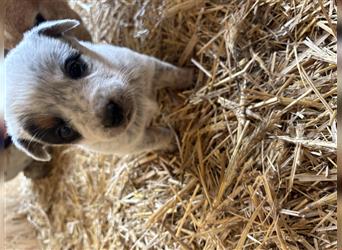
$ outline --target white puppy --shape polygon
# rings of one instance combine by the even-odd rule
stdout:
[[[26,33],[23,40],[8,54],[5,60],[6,74],[6,110],[5,117],[9,132],[15,145],[36,160],[49,161],[50,155],[47,150],[47,146],[71,144],[79,145],[89,150],[120,155],[155,150],[173,150],[175,145],[173,135],[169,129],[149,126],[151,119],[158,110],[155,100],[155,90],[167,87],[183,89],[192,85],[192,70],[179,68],[152,57],[140,54],[126,48],[86,42],[80,42],[63,34],[79,25],[79,21],[67,19],[63,20],[46,22]]]
[[[4,12],[5,16],[4,21],[4,26],[5,30],[4,37],[4,44],[6,52],[17,45],[23,37],[23,33],[45,21],[69,18],[77,19],[82,23],[82,21],[78,14],[70,8],[67,0],[50,1],[50,0],[8,0],[4,2]],[[48,174],[48,173],[51,168],[50,164],[42,162],[33,161],[33,159],[21,151],[19,151],[11,144],[10,137],[4,134],[6,129],[4,125],[4,107],[1,101],[5,99],[4,91],[0,89],[0,130],[1,134],[0,143],[0,172],[4,172],[6,182],[7,181],[15,177],[20,171],[24,170],[24,174],[31,178],[41,178]],[[79,40],[91,40],[90,35],[85,26],[81,24],[81,25],[71,31]],[[1,150],[3,146],[7,146],[2,150]]]

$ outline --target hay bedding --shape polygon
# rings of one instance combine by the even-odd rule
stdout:
[[[325,0],[301,1],[222,1],[197,0],[141,1],[93,1],[81,0],[70,2],[83,16],[96,41],[103,41],[126,46],[180,65],[197,67],[196,88],[179,94],[168,89],[160,94],[162,113],[155,123],[171,125],[179,134],[179,153],[172,155],[153,153],[120,159],[69,149],[56,154],[54,175],[46,180],[24,183],[27,196],[24,207],[29,219],[35,227],[43,249],[337,249],[336,136],[336,27],[337,19],[335,2]]]

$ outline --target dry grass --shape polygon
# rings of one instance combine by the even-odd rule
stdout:
[[[79,0],[71,3],[83,16],[93,35],[96,42],[104,41],[129,47],[179,65],[186,65],[198,68],[196,88],[179,94],[170,90],[160,93],[162,115],[155,122],[172,126],[179,134],[179,153],[172,155],[151,153],[130,158],[119,159],[69,149],[60,154],[56,154],[54,176],[34,183],[26,181],[26,191],[29,195],[24,204],[30,220],[37,230],[39,239],[47,249],[337,249],[336,136],[337,77],[336,68],[336,30],[337,16],[334,1],[322,0],[302,1],[250,0],[171,0],[163,1],[123,0],[101,1]]]

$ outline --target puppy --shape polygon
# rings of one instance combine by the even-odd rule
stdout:
[[[9,50],[19,43],[23,36],[23,33],[45,21],[69,18],[76,19],[80,21],[82,24],[72,31],[73,35],[77,37],[81,40],[91,40],[91,37],[89,33],[82,23],[81,19],[76,12],[71,9],[66,0],[59,0],[55,1],[49,0],[5,0],[5,16],[4,20],[5,24],[5,48]]]
[[[90,41],[91,37],[88,31],[82,23],[81,19],[76,12],[71,9],[66,0],[51,1],[49,0],[5,0],[5,52],[6,52],[15,46],[23,37],[23,33],[40,24],[48,20],[51,20],[67,18],[73,18],[79,20],[81,25],[71,31],[72,35],[76,36],[78,39]],[[0,154],[0,161],[5,164],[0,164],[1,172],[4,172],[5,182],[13,178],[21,171],[25,169],[24,173],[27,177],[34,178],[40,178],[46,176],[50,170],[51,167],[43,162],[32,161],[33,159],[21,151],[18,150],[12,143],[11,138],[7,135],[4,123],[4,108],[2,103],[0,103],[0,130],[1,134],[0,143],[0,148],[5,149]],[[1,101],[5,98],[3,91],[0,94]]]
[[[155,99],[155,90],[167,87],[182,89],[191,87],[193,77],[192,70],[179,68],[152,57],[137,53],[127,48],[79,41],[64,34],[79,25],[78,20],[67,20],[45,22],[25,34],[22,42],[8,54],[5,60],[6,74],[6,111],[5,116],[9,132],[15,145],[33,158],[40,161],[49,161],[51,157],[46,147],[51,146],[72,144],[77,145],[89,150],[105,153],[122,155],[157,150],[175,150],[173,135],[169,129],[149,126],[152,117],[157,113],[158,109]]]

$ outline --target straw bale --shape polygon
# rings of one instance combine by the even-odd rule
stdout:
[[[178,135],[179,150],[176,154],[152,153],[121,158],[100,155],[69,148],[55,155],[53,175],[45,180],[32,182],[23,178],[27,195],[23,204],[30,222],[35,226],[39,240],[46,249],[337,249],[336,136],[337,83],[336,60],[336,30],[337,18],[335,2],[327,0],[294,1],[266,0],[251,1],[247,0],[119,0],[103,1],[79,0],[70,3],[82,15],[96,42],[106,42],[131,48],[181,66],[189,66],[197,69],[195,87],[182,93],[170,90],[160,92],[161,115],[154,122],[174,128]]]

